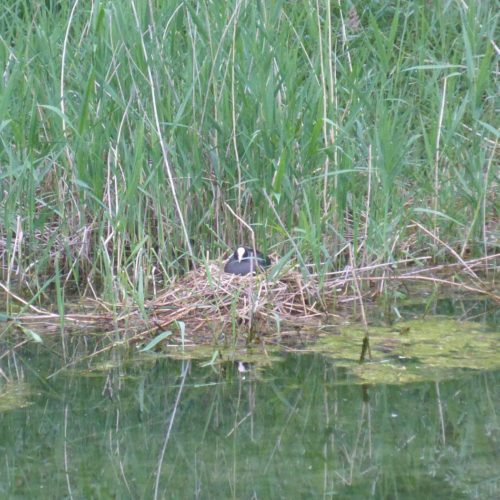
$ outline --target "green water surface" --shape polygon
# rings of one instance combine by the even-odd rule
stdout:
[[[467,337],[447,320],[442,320],[442,331],[468,341],[451,343],[453,363],[441,372],[438,363],[448,354],[430,356],[429,349],[442,349],[434,343],[430,327],[420,330],[422,320],[412,320],[398,332],[391,328],[373,331],[373,362],[362,365],[350,357],[346,344],[356,344],[353,333],[322,334],[310,352],[285,352],[281,349],[257,347],[241,352],[242,359],[257,361],[247,364],[225,352],[211,365],[208,358],[179,360],[162,353],[140,353],[130,348],[110,350],[61,370],[64,361],[54,345],[29,343],[7,358],[9,373],[18,375],[16,381],[0,382],[0,498],[241,498],[454,498],[500,498],[500,368],[485,358],[483,343],[477,351],[470,347],[470,337],[486,338],[488,348],[498,359],[498,333],[479,328]],[[92,349],[89,339],[75,337],[66,344],[66,356]],[[391,372],[418,373],[419,377],[390,377]],[[459,350],[470,363],[457,363]],[[392,331],[399,342],[386,340]],[[476,365],[484,361],[488,370]],[[331,344],[334,336],[340,344]]]

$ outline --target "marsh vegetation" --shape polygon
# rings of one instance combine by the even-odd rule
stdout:
[[[3,0],[0,12],[0,448],[0,497],[126,498],[183,496],[228,498],[325,497],[498,498],[499,413],[498,294],[498,7],[493,0],[350,1],[170,0]],[[237,245],[247,245],[271,256],[272,265],[253,277],[224,274],[224,262]],[[454,309],[446,319],[438,306],[445,286]]]
[[[330,271],[409,260],[425,265],[489,257],[498,252],[498,215],[495,196],[498,187],[495,73],[498,49],[494,38],[498,20],[495,2],[354,2],[348,6],[338,2],[179,2],[175,1],[75,2],[7,0],[0,15],[0,65],[2,73],[0,147],[0,235],[1,269],[4,291],[20,288],[36,303],[58,300],[63,308],[66,290],[116,303],[142,304],[163,283],[221,255],[237,244],[255,241],[261,249],[297,264],[300,273],[315,273],[319,291]]]

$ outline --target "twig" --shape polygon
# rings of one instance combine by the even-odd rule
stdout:
[[[422,225],[416,221],[411,221],[415,224],[426,233],[450,251],[457,259],[469,272],[473,278],[477,280],[481,287],[485,285],[480,278],[472,270],[458,253],[446,243]]]

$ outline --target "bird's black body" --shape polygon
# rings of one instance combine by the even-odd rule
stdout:
[[[239,275],[244,275],[257,272],[260,269],[270,266],[271,262],[270,259],[259,251],[254,252],[253,248],[249,247],[238,247],[226,263],[224,269],[225,272]]]

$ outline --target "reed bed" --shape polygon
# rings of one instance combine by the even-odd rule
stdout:
[[[62,332],[77,324],[119,333],[118,338],[151,334],[182,323],[188,332],[201,332],[208,323],[253,328],[263,325],[316,321],[346,304],[356,304],[366,323],[365,302],[390,290],[391,283],[426,282],[495,296],[494,269],[500,247],[498,215],[497,44],[498,8],[494,1],[337,2],[333,1],[277,2],[102,1],[6,0],[0,14],[1,119],[0,124],[0,287],[6,296],[5,315],[17,321],[47,321]],[[274,272],[242,279],[222,275],[220,256],[230,248],[253,241],[263,252],[279,254]],[[78,312],[69,302],[76,295],[82,300]],[[484,280],[479,271],[482,265],[489,274]]]
[[[367,324],[366,310],[388,291],[402,286],[409,291],[417,282],[446,291],[452,290],[465,295],[483,296],[500,303],[500,294],[484,276],[497,270],[500,254],[486,258],[473,259],[444,265],[429,265],[430,257],[423,257],[416,261],[411,259],[353,269],[349,267],[321,277],[321,285],[318,274],[298,272],[298,266],[292,266],[274,275],[272,266],[267,272],[255,275],[237,276],[223,272],[223,261],[211,261],[176,280],[146,303],[145,308],[134,307],[129,304],[108,304],[102,301],[88,300],[77,305],[78,312],[69,310],[64,317],[28,304],[10,292],[11,297],[31,310],[30,314],[17,314],[12,324],[23,329],[40,329],[45,333],[60,332],[62,322],[66,333],[76,332],[80,334],[91,331],[115,335],[112,344],[145,342],[160,334],[168,338],[169,343],[195,344],[218,343],[223,335],[233,334],[233,341],[247,342],[255,337],[282,340],[281,333],[293,336],[302,329],[310,330],[352,315],[355,309],[357,317]]]
[[[430,254],[439,261],[447,259],[423,232],[414,233],[410,220],[420,223],[464,256],[484,257],[498,252],[497,169],[498,144],[496,98],[498,10],[495,1],[453,2],[432,1],[369,3],[359,1],[253,2],[104,1],[6,0],[0,15],[0,70],[2,75],[0,145],[0,275],[10,289],[18,281],[37,294],[52,279],[79,284],[83,296],[93,286],[106,301],[145,300],[158,271],[165,282],[183,274],[196,259],[210,251],[212,258],[250,239],[249,225],[264,252],[272,251],[315,266],[315,273],[329,273],[341,267],[335,258],[349,242],[360,266]]]

